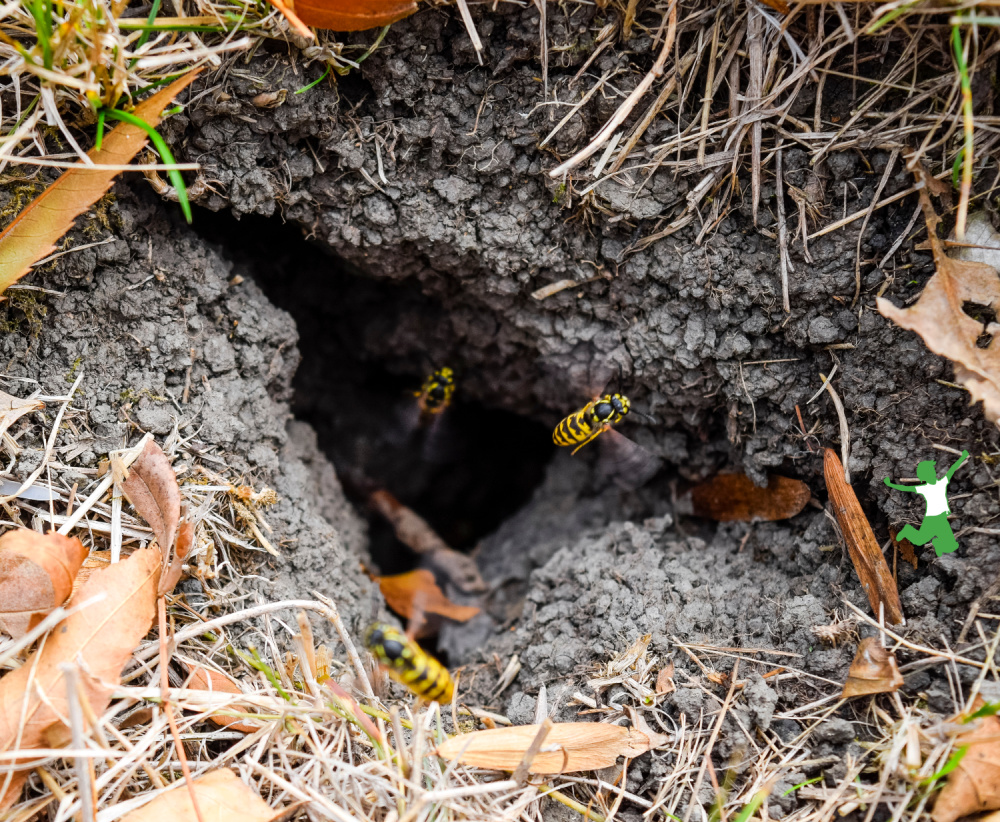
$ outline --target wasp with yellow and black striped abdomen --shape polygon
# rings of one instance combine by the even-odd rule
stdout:
[[[415,392],[414,396],[418,398],[418,405],[422,419],[427,420],[444,412],[450,404],[455,390],[455,378],[453,370],[447,366],[433,371],[424,381],[420,391]]]
[[[605,394],[589,403],[582,409],[562,420],[556,427],[553,433],[553,440],[556,445],[567,447],[575,445],[573,455],[585,445],[624,419],[631,409],[631,403],[625,395],[617,393]]]
[[[376,622],[369,626],[364,635],[364,644],[390,677],[406,687],[423,699],[444,704],[450,703],[453,697],[453,683],[449,673],[440,662],[421,648],[417,642],[398,629],[386,623]]]

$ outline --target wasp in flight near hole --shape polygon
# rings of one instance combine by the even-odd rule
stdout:
[[[631,411],[631,405],[629,399],[621,393],[605,394],[587,404],[584,408],[562,420],[556,427],[553,433],[553,440],[555,444],[566,447],[575,445],[574,454],[587,444],[619,422]]]
[[[454,372],[451,368],[445,367],[436,370],[425,379],[420,391],[414,392],[414,396],[417,397],[422,421],[426,421],[437,416],[446,410],[450,404],[455,388]]]
[[[444,704],[450,703],[453,697],[453,683],[449,673],[440,662],[421,648],[417,642],[398,629],[386,623],[375,622],[365,631],[364,642],[366,647],[389,676],[423,699]]]

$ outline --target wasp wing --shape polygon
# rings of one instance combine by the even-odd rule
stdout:
[[[600,451],[597,467],[598,476],[604,477],[626,490],[636,490],[650,480],[661,468],[662,460],[647,449],[614,429],[610,429],[599,437]]]

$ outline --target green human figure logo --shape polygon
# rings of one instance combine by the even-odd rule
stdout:
[[[887,476],[884,481],[885,485],[896,490],[920,494],[925,499],[926,513],[918,529],[908,523],[897,535],[897,539],[906,539],[919,547],[932,541],[937,557],[955,551],[959,545],[948,521],[950,510],[947,499],[947,487],[955,472],[969,456],[968,452],[963,450],[962,454],[948,470],[945,476],[938,480],[936,462],[932,460],[921,461],[916,468],[917,477],[925,484],[911,486],[895,484]]]

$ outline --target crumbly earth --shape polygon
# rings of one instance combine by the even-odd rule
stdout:
[[[397,24],[358,71],[293,95],[323,70],[282,43],[259,49],[238,70],[204,81],[196,103],[163,126],[180,159],[198,161],[210,189],[199,205],[245,218],[248,244],[273,235],[274,253],[246,269],[305,331],[298,401],[331,454],[389,427],[395,408],[362,402],[344,380],[368,367],[419,380],[427,362],[451,364],[461,375],[461,396],[552,426],[620,370],[628,395],[657,421],[623,430],[665,461],[662,477],[635,494],[602,487],[591,456],[557,455],[527,506],[479,543],[476,556],[493,590],[476,625],[446,630],[442,640],[452,662],[481,663],[520,654],[521,676],[494,704],[519,722],[530,721],[542,683],[560,715],[597,665],[648,632],[656,655],[675,660],[679,689],[666,700],[672,718],[710,708],[705,691],[722,694],[675,642],[783,651],[796,657],[758,655],[740,669],[752,680],[715,750],[726,757],[754,727],[791,739],[801,726],[779,712],[832,691],[845,675],[853,648],[824,646],[809,629],[829,623],[845,599],[869,607],[829,519],[814,506],[788,522],[716,527],[673,515],[672,494],[686,483],[729,468],[761,480],[772,471],[805,480],[819,502],[826,500],[820,446],[841,447],[837,416],[826,392],[809,402],[833,367],[850,428],[850,468],[854,485],[881,541],[891,526],[920,520],[919,499],[885,489],[882,477],[912,477],[917,460],[938,459],[941,470],[965,447],[975,458],[953,479],[951,500],[961,549],[941,559],[926,545],[915,569],[901,560],[896,571],[910,638],[957,647],[969,607],[998,576],[1000,552],[993,537],[960,530],[987,527],[1000,513],[993,463],[998,432],[951,382],[951,366],[875,311],[876,293],[907,304],[932,273],[928,256],[905,244],[895,257],[900,275],[874,267],[908,223],[915,203],[875,211],[861,240],[861,298],[853,305],[859,222],[811,242],[808,264],[799,239],[791,243],[790,315],[781,310],[773,183],[766,177],[759,227],[748,204],[737,205],[699,245],[695,226],[643,247],[639,242],[684,199],[689,183],[663,167],[633,187],[607,182],[582,202],[544,174],[596,132],[617,103],[598,94],[544,150],[538,144],[562,114],[541,106],[535,8],[475,9],[487,57],[480,67],[456,13],[432,9]],[[228,284],[228,260],[239,256],[239,231],[205,240],[164,217],[174,210],[121,190],[111,244],[68,256],[34,282],[61,289],[37,339],[7,334],[8,374],[54,381],[83,356],[95,459],[123,437],[122,391],[135,391],[131,419],[160,435],[200,411],[198,437],[283,494],[276,525],[287,559],[271,572],[275,596],[329,589],[356,626],[370,608],[355,566],[365,553],[363,533],[307,425],[286,425],[296,341],[291,318],[270,305],[253,283]],[[803,187],[816,175],[830,203],[824,222],[869,205],[889,157],[881,152],[830,155],[814,170],[806,153],[789,148],[784,155],[786,182]],[[846,711],[813,741],[815,758],[848,752],[858,731]],[[561,51],[547,78],[562,100],[589,50]],[[949,707],[947,682],[920,670],[905,685],[944,713]],[[567,41],[593,10],[581,5],[549,22],[552,41]],[[194,347],[191,411],[151,395],[179,395]],[[330,257],[295,256],[284,220]],[[638,791],[666,765],[656,758],[633,771],[628,788]],[[531,292],[565,277],[581,283],[539,302]],[[289,93],[277,108],[254,108],[253,97],[285,88]],[[469,699],[488,701],[495,675],[483,670]],[[888,196],[912,184],[897,165],[880,196]],[[779,784],[770,801],[775,817],[794,807]],[[781,665],[805,673],[765,680],[761,675]],[[597,73],[624,59],[608,52],[593,64]],[[732,658],[704,657],[724,673]]]

